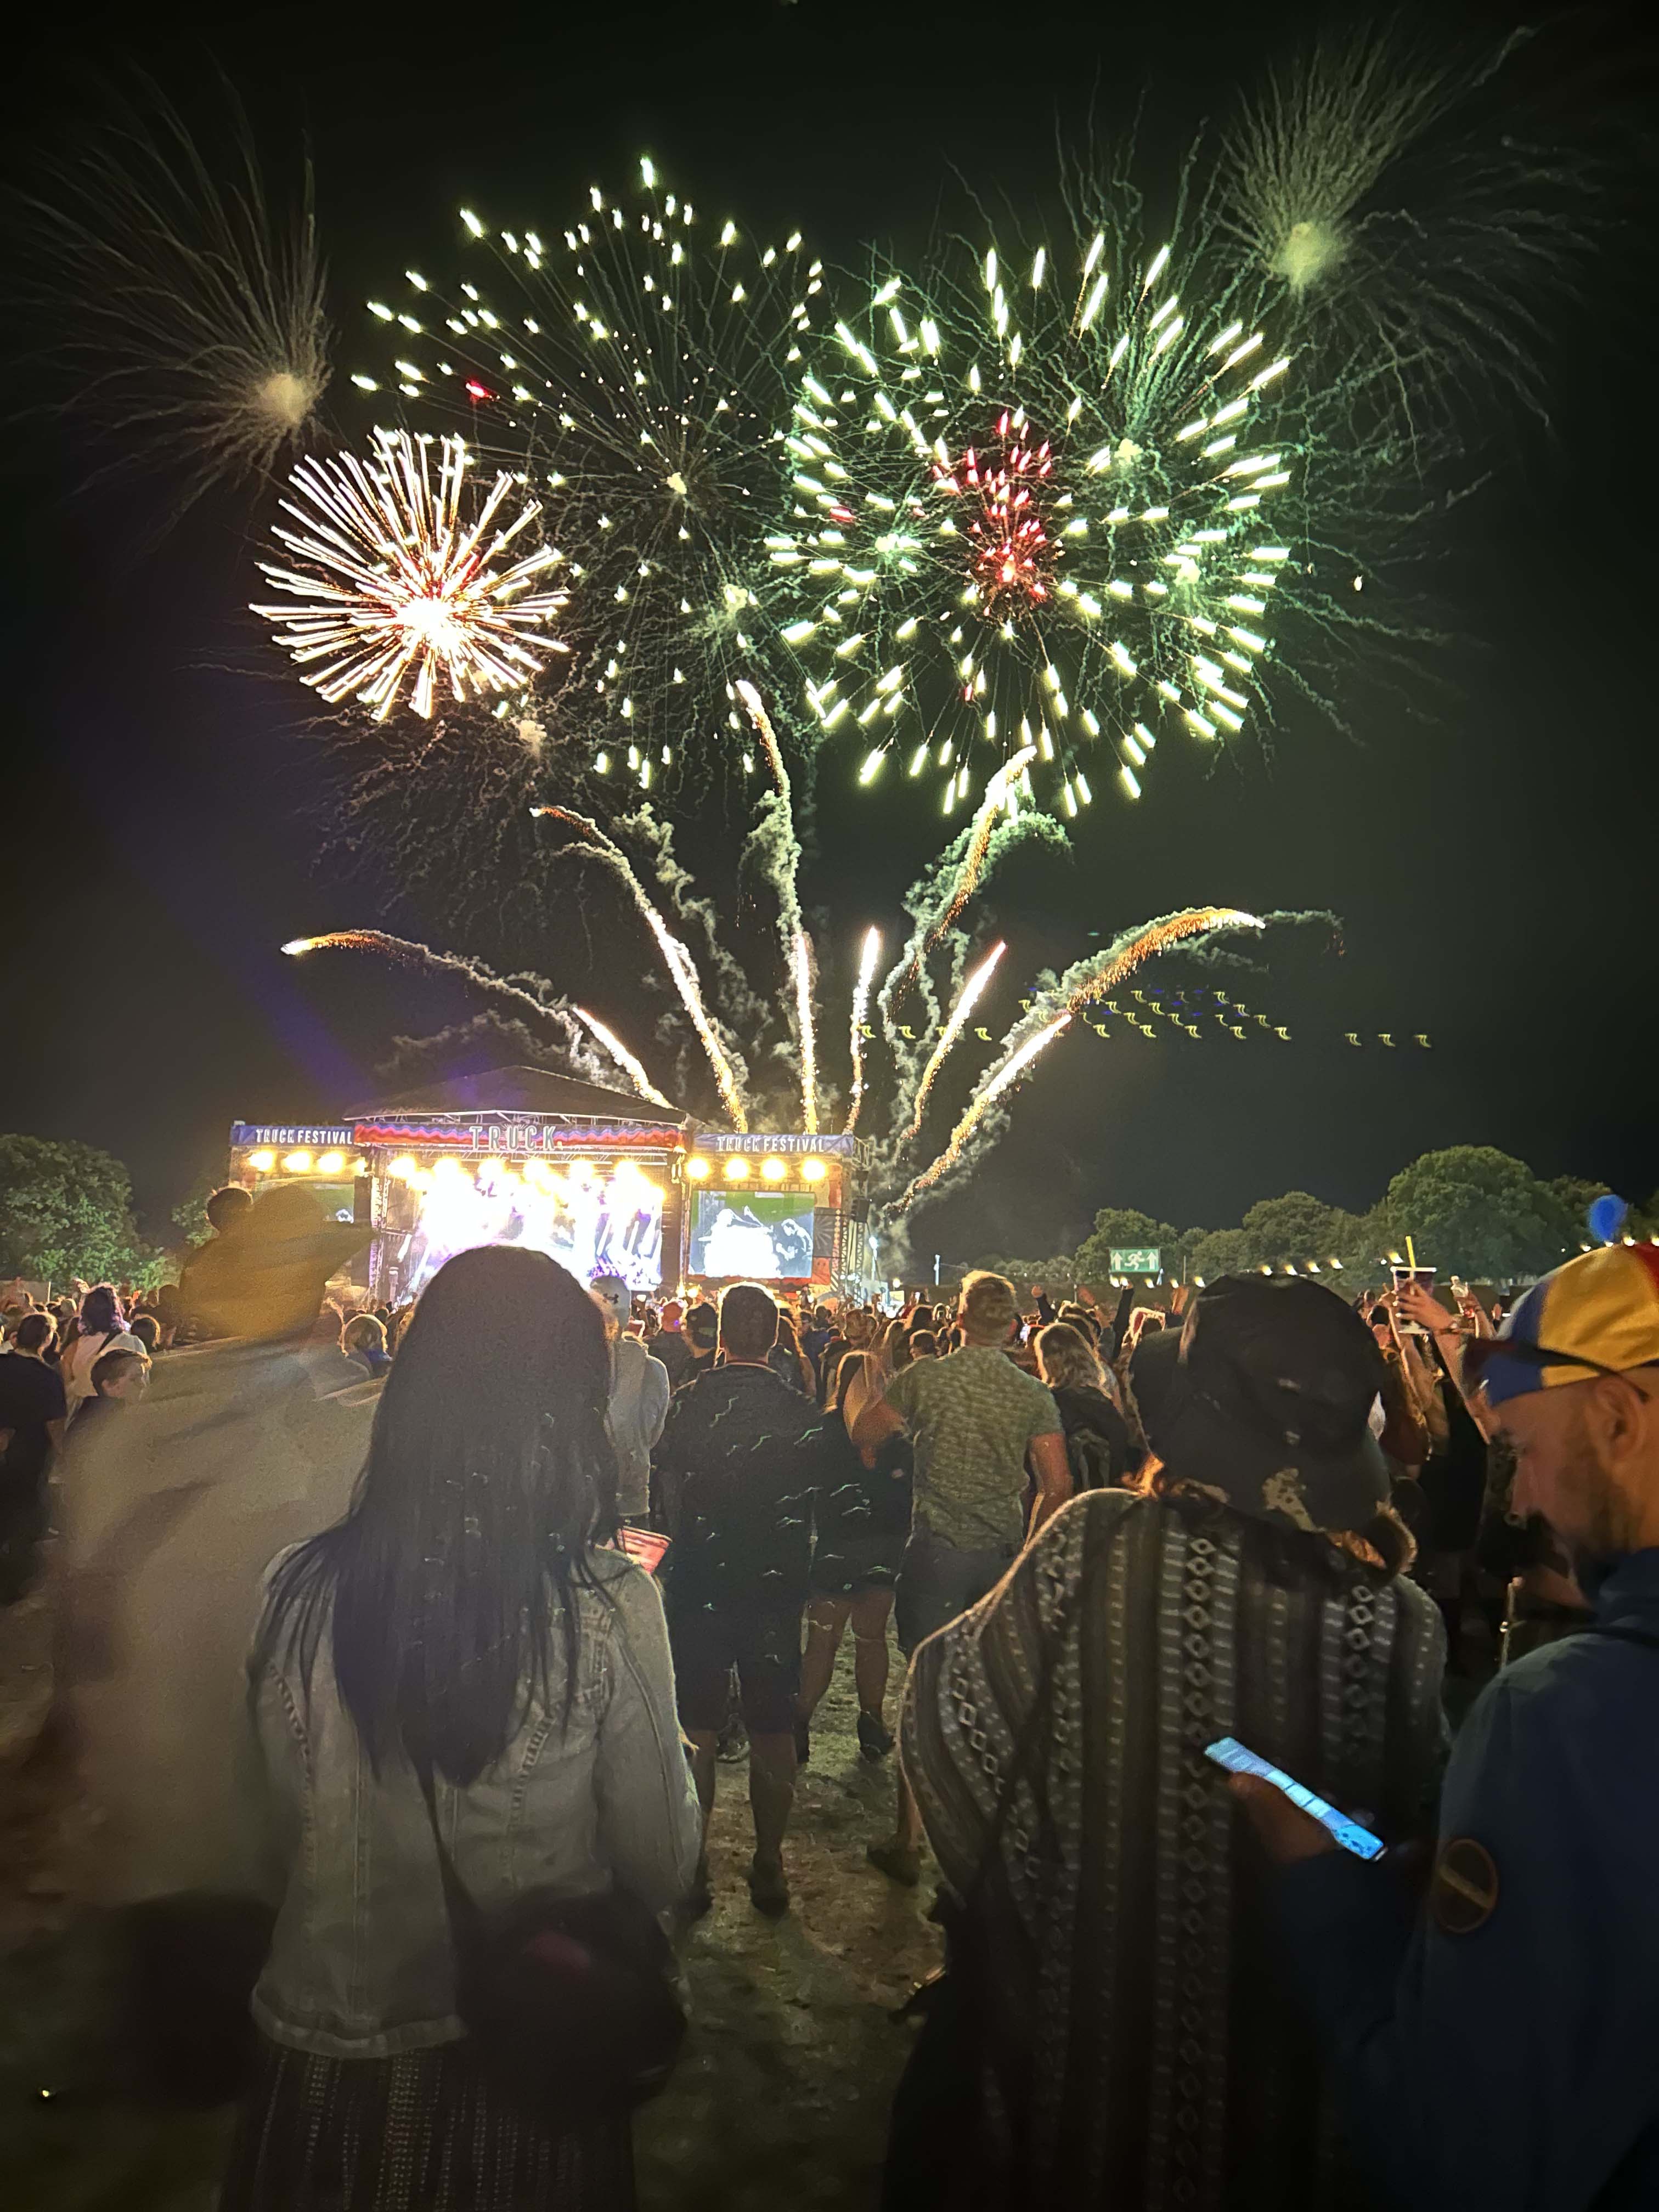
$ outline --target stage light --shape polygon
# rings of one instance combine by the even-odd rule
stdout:
[[[396,1158],[390,1163],[386,1171],[389,1176],[407,1182],[412,1180],[417,1170],[417,1163],[414,1156],[405,1153]]]
[[[700,1182],[707,1180],[711,1171],[711,1164],[705,1157],[695,1156],[688,1160],[686,1166],[687,1177],[690,1180]]]
[[[340,1151],[331,1151],[319,1157],[316,1163],[316,1170],[320,1174],[331,1176],[340,1174],[345,1168],[345,1155]]]
[[[770,1182],[778,1182],[783,1180],[787,1171],[783,1160],[776,1157],[768,1157],[763,1163],[761,1172],[763,1178]]]
[[[288,1153],[282,1161],[284,1172],[295,1175],[303,1174],[310,1170],[312,1164],[312,1156],[307,1150],[299,1149]]]
[[[256,1174],[263,1175],[270,1173],[276,1164],[274,1152],[267,1149],[256,1152],[250,1155],[248,1164]]]
[[[819,1158],[810,1157],[804,1162],[802,1170],[804,1180],[809,1183],[815,1184],[823,1181],[828,1173],[826,1163]]]
[[[366,1159],[360,1158],[352,1161],[351,1170],[354,1176],[362,1176],[368,1173],[368,1164]]]
[[[747,1180],[750,1173],[749,1162],[742,1157],[732,1157],[726,1161],[724,1170],[725,1179],[729,1182],[740,1182]]]

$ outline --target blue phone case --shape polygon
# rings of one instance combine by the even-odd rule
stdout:
[[[1206,1747],[1205,1756],[1228,1771],[1255,1775],[1272,1784],[1322,1826],[1339,1845],[1364,1860],[1380,1856],[1385,1848],[1382,1840],[1358,1821],[1335,1809],[1305,1786],[1231,1737],[1224,1737]]]

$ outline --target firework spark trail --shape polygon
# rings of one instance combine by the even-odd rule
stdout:
[[[550,1000],[528,986],[532,981],[547,989],[541,978],[504,979],[476,958],[442,951],[378,930],[347,929],[289,941],[280,950],[289,957],[300,957],[319,951],[345,950],[372,952],[408,967],[456,975],[483,994],[525,1007],[562,1030],[566,1051],[582,1078],[601,1083],[608,1072],[587,1048],[578,1021],[584,1023],[633,1081],[641,1095],[667,1106],[672,1103],[649,1085],[637,1060],[588,1016],[559,1000]]]
[[[1018,842],[1034,837],[1064,848],[1068,841],[1061,826],[1045,813],[1008,811],[1014,761],[1009,762],[1009,781],[993,775],[976,815],[908,891],[903,902],[915,924],[900,961],[883,982],[877,1000],[890,1045],[893,1014],[914,984],[927,984],[926,962],[974,893],[981,888],[992,869]],[[938,1020],[938,1008],[929,994],[928,1020]],[[1024,754],[1018,757],[1024,774]]]
[[[674,855],[672,824],[656,817],[648,800],[616,820],[615,828],[650,851],[650,870],[658,888],[665,894],[678,921],[697,933],[702,971],[711,975],[710,996],[728,1030],[758,1036],[774,1009],[771,1000],[755,991],[741,963],[726,945],[720,933],[720,917],[714,901],[696,894],[695,877]]]
[[[1104,951],[1073,965],[1054,983],[1036,995],[1031,1008],[1003,1039],[1005,1058],[969,1103],[944,1151],[902,1193],[894,1210],[904,1212],[918,1195],[935,1186],[946,1171],[961,1162],[970,1139],[983,1127],[987,1113],[1042,1049],[1087,1006],[1106,996],[1148,958],[1187,939],[1219,929],[1262,928],[1261,919],[1237,908],[1206,907],[1183,910],[1123,932]]]
[[[748,1121],[738,1078],[703,1004],[698,975],[688,949],[671,932],[623,854],[590,817],[561,806],[547,805],[531,810],[534,815],[557,820],[578,830],[589,849],[617,874],[652,933],[710,1062],[725,1107],[737,1131],[747,1132]]]
[[[943,1063],[956,1042],[991,981],[994,970],[1006,948],[1000,940],[965,981],[941,1036],[922,1072],[912,1104],[912,1119],[902,1133],[904,1141],[913,1139],[920,1132],[928,1097]]]
[[[802,1093],[803,1128],[807,1134],[817,1133],[816,1038],[811,993],[813,965],[811,943],[804,929],[796,931],[791,950],[795,992],[796,1029],[799,1041]]]
[[[864,941],[858,977],[853,1000],[850,1026],[850,1046],[852,1078],[845,1133],[853,1133],[859,1117],[864,1087],[863,1043],[871,990],[883,945],[880,932],[872,927],[867,930]]]
[[[584,1024],[618,1065],[626,1071],[641,1097],[675,1111],[674,1103],[653,1085],[641,1062],[602,1022],[589,1011],[572,1002],[571,1012]]]
[[[1011,1088],[1047,1045],[1068,1028],[1073,1017],[1069,1012],[1060,1015],[1031,1036],[1003,1065],[969,1103],[945,1148],[930,1165],[911,1182],[897,1201],[894,1212],[902,1214],[918,1196],[933,1187],[961,1158],[963,1148],[988,1109]]]
[[[802,921],[799,896],[799,842],[793,828],[793,787],[773,726],[754,684],[740,678],[735,688],[760,738],[777,790],[763,802],[762,817],[750,842],[779,896],[781,936],[793,980],[802,1090],[803,1130],[811,1134],[817,1130],[817,1047],[811,989],[812,958],[811,944]]]
[[[1026,746],[1016,753],[988,780],[985,796],[973,822],[967,853],[951,902],[930,929],[926,949],[930,951],[960,914],[979,884],[999,812],[1018,801],[1011,797],[1018,777],[1037,756],[1036,746]]]
[[[1073,966],[1053,990],[1041,995],[1031,1019],[1045,1019],[1058,1000],[1069,1015],[1106,997],[1145,961],[1188,938],[1220,929],[1263,928],[1261,919],[1242,910],[1216,906],[1184,910],[1122,933],[1107,950]]]
[[[382,721],[399,702],[412,674],[410,703],[419,716],[432,718],[441,672],[457,703],[472,693],[520,691],[564,644],[540,633],[567,603],[564,592],[528,592],[530,583],[563,558],[545,544],[503,567],[498,558],[541,509],[531,501],[489,534],[515,481],[502,472],[483,496],[470,528],[463,517],[467,449],[459,437],[441,441],[437,485],[432,482],[431,445],[404,432],[379,431],[368,462],[353,454],[302,460],[289,477],[293,496],[279,502],[299,528],[274,527],[273,535],[301,565],[296,569],[258,562],[266,580],[298,605],[255,605],[252,610],[278,626],[277,641],[301,668],[303,680],[331,705],[355,696]]]

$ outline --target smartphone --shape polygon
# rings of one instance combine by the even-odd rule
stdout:
[[[1229,1771],[1258,1776],[1280,1790],[1291,1801],[1317,1820],[1342,1848],[1367,1861],[1379,1856],[1385,1849],[1382,1840],[1358,1821],[1339,1812],[1281,1770],[1228,1735],[1206,1746],[1205,1757]]]
[[[650,1574],[654,1574],[671,1546],[671,1539],[653,1530],[631,1525],[623,1525],[619,1533],[617,1547]]]

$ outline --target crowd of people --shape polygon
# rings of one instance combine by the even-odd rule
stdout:
[[[1659,1915],[1647,1862],[1659,1785],[1650,1721],[1659,1650],[1659,1254],[1617,1245],[1580,1256],[1495,1313],[1410,1281],[1352,1302],[1311,1279],[1246,1276],[1169,1295],[1054,1301],[988,1273],[900,1311],[734,1283],[715,1298],[650,1303],[516,1248],[460,1253],[404,1311],[327,1294],[361,1237],[293,1188],[216,1195],[211,1236],[168,1291],[10,1301],[0,1364],[0,1601],[45,1588],[60,1611],[58,1692],[101,1826],[87,1902],[104,1911],[144,2091],[240,2097],[225,2209],[628,2207],[630,2107],[663,2077],[683,2021],[670,1939],[711,1908],[708,1828],[722,1763],[747,1759],[754,1911],[786,1916],[796,1784],[850,1626],[859,1755],[894,1775],[892,1831],[867,1838],[868,1880],[936,1883],[945,1965],[908,2008],[918,2025],[892,2113],[884,2205],[1536,2207],[1612,2211],[1659,2202]],[[1228,1773],[1232,1743],[1280,1773]]]

